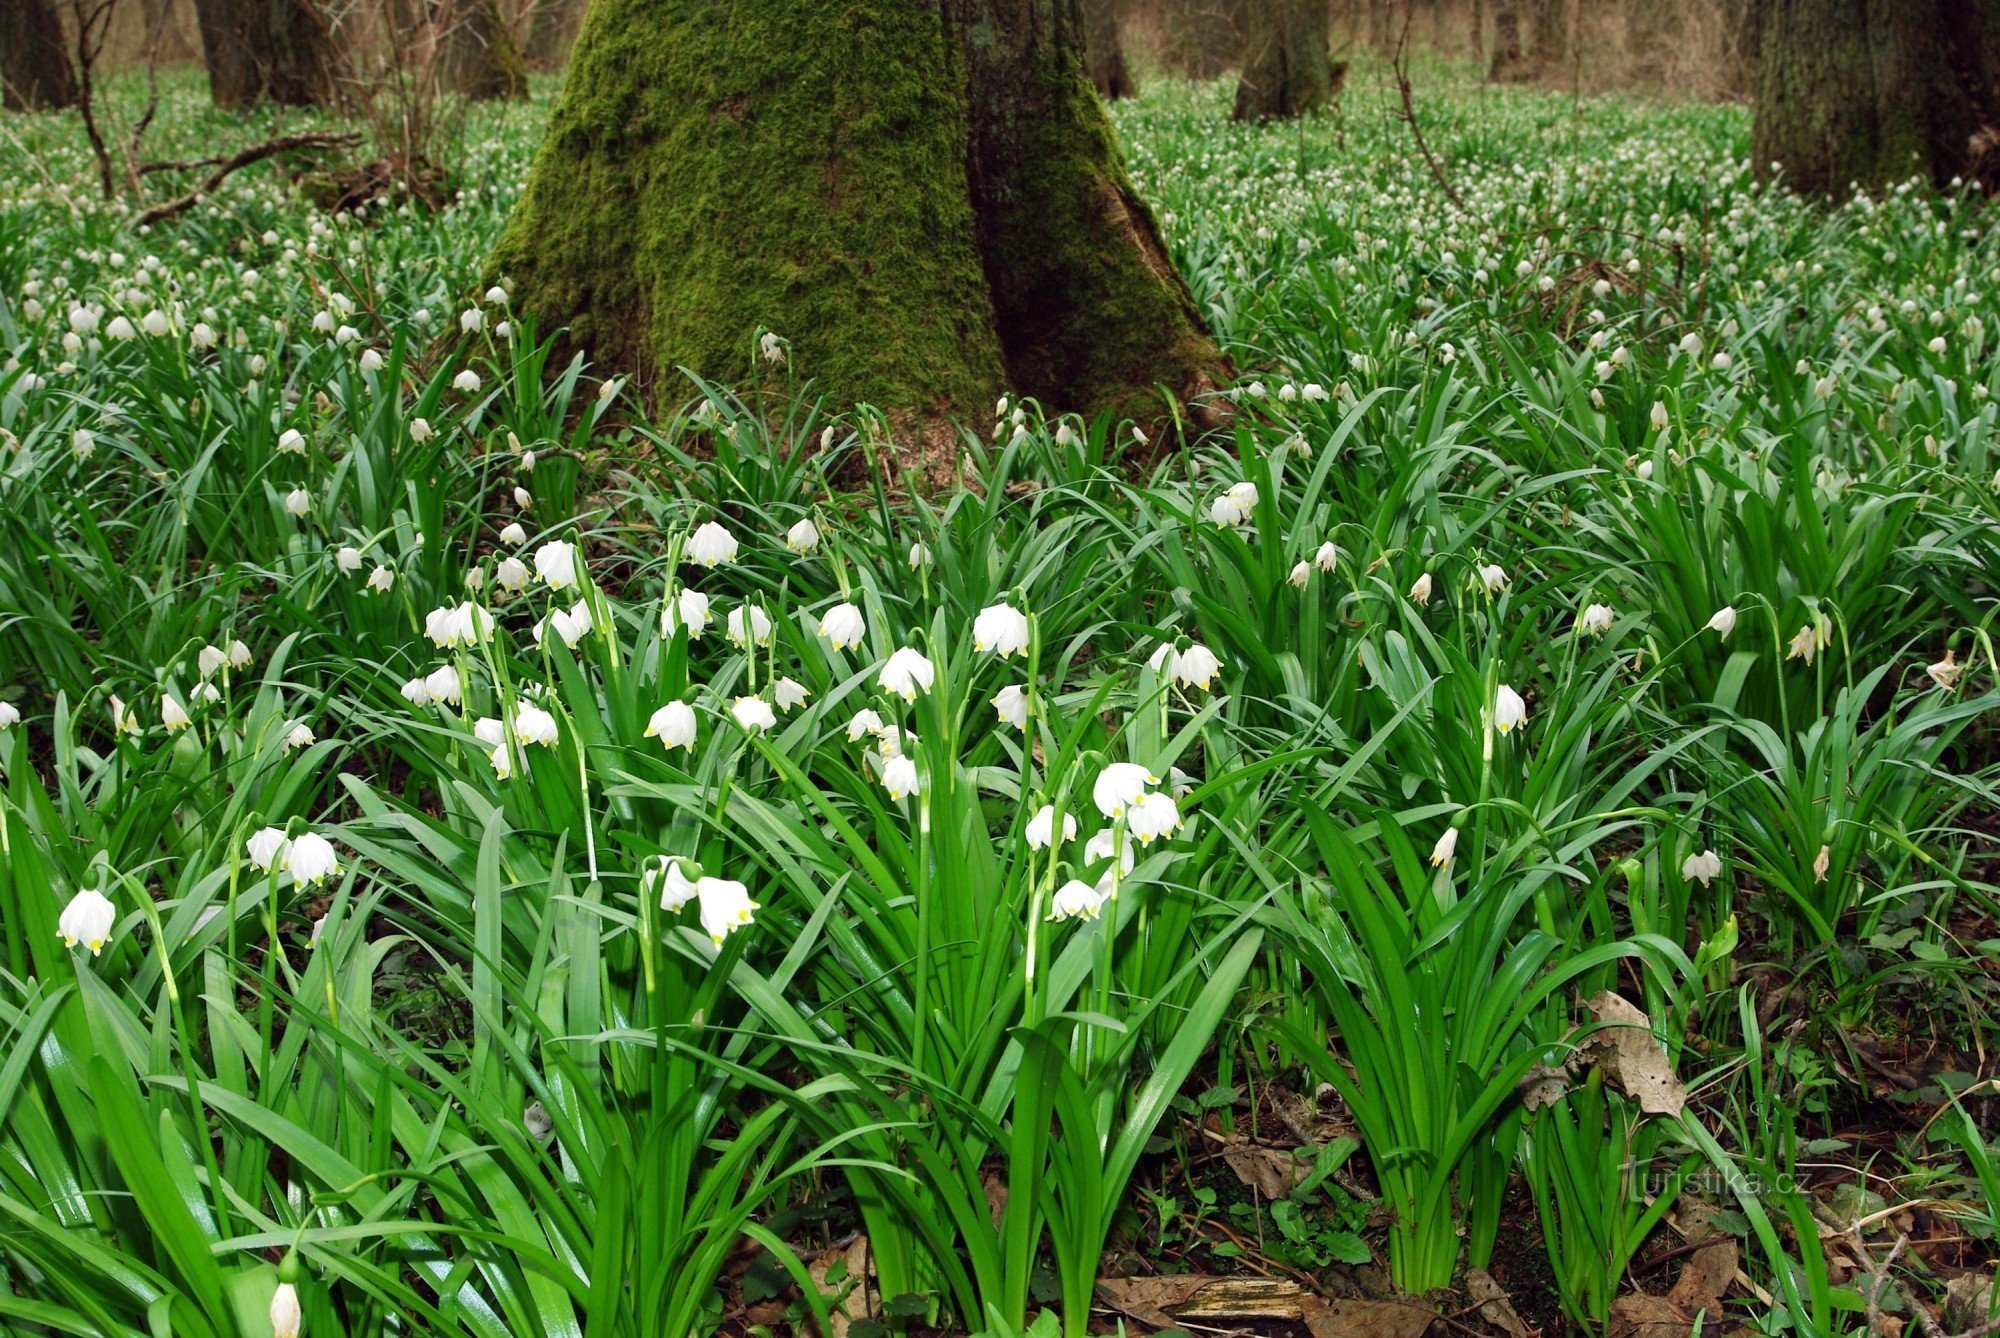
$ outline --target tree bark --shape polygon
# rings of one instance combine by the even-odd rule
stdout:
[[[6,108],[17,110],[55,109],[73,105],[76,95],[74,74],[66,48],[60,22],[46,0],[0,0],[0,79]]]
[[[1953,177],[1975,177],[1991,185],[2000,184],[1993,144],[1996,38],[1991,6],[1985,0],[1758,0],[1756,20],[1758,59],[1752,155],[1759,174],[1780,176],[1801,192],[1838,198],[1855,186],[1880,188],[1920,173],[1937,185]]]
[[[444,15],[444,73],[448,87],[471,100],[519,99],[528,97],[526,65],[494,0],[461,0]]]
[[[1244,0],[1166,0],[1163,7],[1166,32],[1164,58],[1170,66],[1194,80],[1214,79],[1241,61],[1244,47]]]
[[[1570,17],[1568,0],[1535,0],[1532,58],[1535,77],[1544,80],[1554,79],[1566,72],[1570,61],[1569,38]]]
[[[334,51],[325,23],[311,0],[194,0],[214,102],[217,107],[240,108],[267,101],[290,106],[323,105],[334,98]]]
[[[1488,83],[1518,82],[1528,78],[1533,74],[1523,54],[1519,7],[1519,0],[1496,0],[1493,6],[1494,22],[1493,56],[1487,76]]]
[[[1133,95],[1136,91],[1124,51],[1121,27],[1124,0],[1082,0],[1086,31],[1086,51],[1091,80],[1099,95],[1109,101]]]
[[[1227,371],[1129,178],[1084,64],[1077,0],[796,0],[784,6],[723,4],[722,0],[595,0],[586,13],[559,101],[522,198],[497,247],[492,268],[513,281],[514,304],[606,365],[657,381],[679,367],[729,382],[744,377],[760,327],[789,339],[798,371],[841,406],[868,401],[918,428],[981,413],[1004,388],[1038,396],[1052,408],[1142,415],[1156,385],[1187,399],[1215,385]]]
[[[1315,111],[1329,102],[1338,90],[1338,76],[1328,53],[1327,9],[1324,0],[1249,0],[1245,60],[1237,91],[1233,118],[1240,121],[1297,116]]]

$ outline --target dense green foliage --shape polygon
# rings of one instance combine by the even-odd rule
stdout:
[[[1746,1249],[1736,1316],[1759,1332],[1855,1332],[1899,1200],[1956,1203],[1971,1263],[1990,1248],[2000,1189],[1973,1102],[1929,1121],[1988,1049],[1996,900],[1971,827],[1995,813],[1991,637],[2000,546],[1993,312],[2000,254],[1976,202],[1905,189],[1831,210],[1752,184],[1740,109],[1634,107],[1450,85],[1424,126],[1466,209],[1451,205],[1369,77],[1332,114],[1296,125],[1231,124],[1226,89],[1163,84],[1117,114],[1129,161],[1240,378],[1228,430],[1155,445],[1143,477],[1119,464],[1130,427],[1008,402],[961,437],[962,491],[909,497],[875,483],[885,424],[868,409],[819,402],[782,329],[743,353],[742,386],[693,382],[655,414],[481,287],[548,104],[475,111],[456,203],[329,217],[254,173],[146,236],[89,196],[93,171],[71,117],[0,121],[0,955],[0,1315],[12,1333],[266,1335],[282,1279],[311,1334],[674,1335],[875,1309],[888,1327],[1081,1334],[1106,1250],[1219,1270],[1249,1235],[1286,1270],[1378,1261],[1411,1292],[1544,1248],[1571,1320],[1598,1332],[1640,1246],[1700,1193]],[[1275,1138],[1271,1110],[1326,1084],[1318,1106],[1357,1140],[1308,1141],[1292,1192],[1233,1204],[1248,1232],[1203,1232],[1207,1142]],[[1929,1046],[1913,1120],[1883,1114],[1855,1039],[1884,1067]],[[192,148],[236,127],[181,89],[160,119]],[[1942,1294],[1936,1255],[1904,1251],[1887,1294],[1900,1307]],[[1666,1111],[1602,1042],[1684,1084]],[[1644,1019],[1613,1033],[1601,992]]]

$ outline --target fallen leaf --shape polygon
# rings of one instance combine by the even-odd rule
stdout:
[[[1179,1275],[1154,1277],[1099,1278],[1095,1285],[1097,1298],[1108,1306],[1146,1324],[1156,1327],[1171,1327],[1174,1321],[1167,1311],[1183,1304],[1217,1279],[1207,1275]]]
[[[1653,1034],[1648,1015],[1620,996],[1605,990],[1586,1001],[1586,1006],[1601,1025],[1580,1047],[1572,1064],[1599,1064],[1646,1113],[1672,1117],[1680,1114],[1688,1095],[1674,1073],[1664,1048]]]
[[[1564,1068],[1538,1064],[1531,1068],[1516,1085],[1525,1110],[1530,1113],[1553,1105],[1565,1095],[1569,1087],[1568,1074]]]
[[[808,1275],[822,1294],[838,1295],[841,1299],[830,1309],[828,1338],[845,1338],[851,1324],[856,1320],[872,1317],[875,1289],[872,1285],[872,1268],[867,1237],[858,1235],[848,1245],[827,1251],[808,1266]],[[828,1285],[827,1275],[837,1264],[845,1264],[845,1271],[838,1282]]]
[[[1301,1158],[1289,1150],[1250,1144],[1240,1144],[1225,1148],[1222,1155],[1225,1162],[1245,1186],[1254,1189],[1266,1199],[1283,1199],[1312,1171],[1311,1157]]]
[[[1413,1299],[1320,1301],[1314,1298],[1314,1303],[1303,1308],[1303,1319],[1313,1338],[1422,1338],[1436,1317],[1436,1312],[1429,1306]]]
[[[1608,1330],[1609,1338],[1688,1338],[1692,1321],[1664,1298],[1642,1293],[1630,1293],[1616,1297],[1611,1307]]]
[[[1513,1338],[1528,1338],[1530,1331],[1511,1305],[1508,1293],[1484,1269],[1470,1268],[1465,1272],[1464,1285],[1467,1295],[1477,1304],[1480,1316],[1487,1324],[1502,1330]]]

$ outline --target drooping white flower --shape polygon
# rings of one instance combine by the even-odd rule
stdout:
[[[312,512],[312,496],[304,487],[295,487],[284,497],[284,509],[295,518],[304,518]]]
[[[776,725],[776,715],[770,703],[758,696],[741,696],[736,699],[731,708],[732,715],[738,725],[747,732],[756,733],[767,731]]]
[[[1455,826],[1449,826],[1443,833],[1435,844],[1429,860],[1433,866],[1442,868],[1448,867],[1454,858],[1456,846],[1459,838],[1459,829]]]
[[[139,733],[141,726],[136,712],[115,695],[109,697],[108,706],[113,719],[114,731],[118,733]]]
[[[287,428],[279,437],[276,448],[280,452],[304,455],[306,448],[304,435],[295,428]]]
[[[1006,685],[990,700],[1002,723],[1025,730],[1028,720],[1028,697],[1022,685]]]
[[[1948,649],[1946,656],[1940,661],[1929,664],[1926,669],[1927,675],[1941,690],[1950,691],[1955,687],[1962,673],[1963,667],[1956,662],[1954,651]]]
[[[363,350],[359,356],[358,363],[359,371],[365,374],[370,374],[379,370],[384,364],[384,359],[378,351],[372,348],[368,348]]]
[[[1428,571],[1419,576],[1410,589],[1408,596],[1410,600],[1420,606],[1426,605],[1431,597],[1433,586],[1433,577]]]
[[[424,680],[425,692],[428,701],[433,704],[459,704],[462,691],[460,678],[457,668],[449,663],[431,672]]]
[[[857,742],[865,735],[878,734],[884,729],[884,721],[877,711],[865,708],[856,712],[846,727],[846,735],[849,742]]]
[[[116,907],[102,892],[92,889],[84,889],[75,894],[59,917],[58,930],[64,946],[72,948],[82,943],[93,956],[100,955],[102,949],[110,939],[116,923]]]
[[[1496,690],[1493,712],[1494,728],[1504,735],[1525,722],[1527,715],[1526,705],[1520,695],[1508,685],[1502,684]]]
[[[705,568],[711,568],[734,561],[738,552],[738,541],[730,532],[718,523],[712,521],[705,523],[695,530],[689,541],[686,552],[688,561]]]
[[[405,681],[400,690],[402,697],[413,706],[422,707],[432,704],[427,676],[418,676]]]
[[[1130,840],[1120,842],[1114,829],[1107,827],[1093,834],[1085,844],[1083,857],[1085,865],[1095,865],[1098,861],[1110,860],[1116,855],[1119,868],[1122,874],[1130,874],[1136,863],[1136,847]]]
[[[680,867],[681,861],[675,857],[661,856],[656,863],[649,863],[644,876],[646,886],[642,888],[642,895],[648,894],[656,881],[660,889],[659,907],[668,914],[677,914],[698,895],[697,883],[687,877]]]
[[[1577,632],[1582,635],[1597,635],[1607,631],[1613,626],[1615,619],[1615,611],[1607,605],[1594,603],[1587,606],[1579,618],[1577,624]]]
[[[537,578],[554,590],[562,590],[576,586],[579,582],[575,546],[568,541],[554,540],[542,545],[535,551],[533,559]]]
[[[697,734],[697,720],[692,707],[682,701],[668,702],[653,713],[644,732],[644,737],[659,738],[667,750],[679,747],[693,750]]]
[[[351,574],[360,570],[363,563],[363,556],[358,548],[351,546],[342,546],[336,552],[336,569],[343,574]]]
[[[1310,581],[1312,571],[1312,565],[1304,559],[1295,564],[1288,576],[1288,581],[1293,587],[1304,589]]]
[[[975,619],[973,633],[975,650],[983,653],[990,651],[1006,658],[1027,648],[1029,640],[1029,622],[1024,614],[1004,602],[984,608]]]
[[[179,700],[169,693],[161,698],[161,716],[163,725],[170,734],[190,725],[190,717]]]
[[[741,927],[751,924],[760,905],[750,899],[746,885],[739,881],[721,879],[704,876],[696,885],[701,925],[715,944],[720,945],[729,934]]]
[[[492,617],[488,611],[468,601],[455,606],[440,606],[426,615],[425,635],[441,650],[475,645],[492,632]]]
[[[514,772],[514,759],[512,747],[504,743],[493,746],[489,754],[489,762],[495,774],[496,779],[504,781],[510,779]]]
[[[199,705],[212,705],[221,701],[221,694],[212,681],[204,680],[198,684],[191,695],[194,701]]]
[[[1497,593],[1509,584],[1509,577],[1505,569],[1497,564],[1489,564],[1478,567],[1478,578],[1486,590],[1491,593]]]
[[[1184,650],[1176,652],[1171,661],[1172,678],[1186,686],[1207,690],[1221,667],[1221,661],[1211,650],[1199,643],[1192,643]]]
[[[272,1338],[299,1338],[302,1321],[302,1309],[294,1284],[282,1282],[275,1288],[268,1312],[268,1317],[272,1326]]]
[[[211,678],[227,664],[227,654],[221,648],[213,646],[204,646],[197,654],[197,667],[200,677],[204,679]]]
[[[481,380],[477,373],[469,368],[459,372],[453,379],[453,388],[465,393],[477,393],[481,387]]]
[[[394,570],[387,566],[378,564],[371,571],[365,583],[368,591],[377,594],[387,594],[392,587],[394,580]]]
[[[790,711],[804,704],[809,698],[809,691],[801,684],[789,677],[781,677],[773,685],[773,699],[776,709],[783,711]]]
[[[496,564],[494,570],[494,582],[504,591],[517,592],[526,586],[530,578],[530,571],[526,564],[513,555],[507,555]]]
[[[699,640],[712,620],[710,597],[701,592],[684,588],[676,596],[665,601],[661,614],[661,636],[671,638],[681,626],[685,626],[690,640]]]
[[[500,530],[499,539],[512,546],[518,547],[526,543],[528,536],[524,527],[518,522],[510,522]]]
[[[292,751],[312,746],[316,741],[314,733],[308,725],[301,722],[293,726],[286,736],[284,745]]]
[[[1236,483],[1211,502],[1209,516],[1212,522],[1225,527],[1232,527],[1241,523],[1253,512],[1259,499],[1258,489],[1255,484],[1246,480]]]
[[[786,546],[795,553],[802,555],[810,553],[816,549],[820,542],[820,534],[814,522],[808,517],[797,522],[787,530],[785,540]]]
[[[334,847],[324,837],[312,832],[306,832],[289,841],[284,849],[283,860],[286,872],[290,874],[295,884],[309,886],[321,884],[329,877],[340,873],[340,868]]]
[[[1079,879],[1070,879],[1053,895],[1047,919],[1053,922],[1059,922],[1075,918],[1096,919],[1107,899],[1105,891]]]
[[[907,702],[913,702],[919,692],[929,692],[935,680],[935,668],[930,660],[916,649],[905,647],[897,650],[887,659],[879,673],[877,683],[881,689],[901,697]]]
[[[1737,611],[1731,606],[1724,606],[1716,611],[1705,625],[1705,629],[1717,632],[1720,639],[1726,641],[1736,625],[1738,618]]]
[[[1157,783],[1158,779],[1139,763],[1117,762],[1106,766],[1094,783],[1093,799],[1098,810],[1107,818],[1118,818],[1144,794],[1148,786]]]
[[[818,634],[837,650],[846,650],[859,645],[866,635],[866,622],[861,610],[853,603],[843,602],[829,608],[819,621]]]
[[[1045,805],[1034,814],[1027,825],[1025,835],[1031,849],[1040,850],[1049,847],[1053,835],[1055,811],[1054,805]],[[1065,813],[1063,819],[1063,838],[1065,842],[1074,840],[1078,829],[1075,817],[1072,813]]]
[[[523,743],[552,746],[558,741],[559,733],[557,722],[553,714],[540,707],[528,702],[521,702],[517,707],[513,722],[514,736]]]
[[[506,741],[506,727],[500,719],[493,717],[481,717],[474,723],[473,734],[476,741],[489,748],[498,747]]]
[[[925,544],[918,542],[912,544],[908,552],[907,563],[910,569],[914,571],[929,565],[931,561],[930,551]]]
[[[95,435],[89,428],[78,427],[71,433],[71,449],[75,459],[82,460],[89,459],[94,452]]]
[[[1820,640],[1812,623],[1803,624],[1790,641],[1787,659],[1796,658],[1803,659],[1808,667],[1812,664],[1820,647]]]
[[[1663,432],[1671,425],[1668,410],[1662,401],[1655,401],[1650,412],[1650,422],[1653,430]]]
[[[425,418],[418,417],[411,420],[409,428],[409,434],[412,441],[419,444],[429,441],[434,435],[434,430]]]
[[[1174,799],[1165,793],[1151,792],[1141,796],[1131,805],[1127,815],[1127,824],[1130,834],[1142,844],[1150,844],[1154,839],[1170,835],[1181,826],[1182,819]]]
[[[903,753],[898,755],[885,757],[882,767],[881,782],[891,799],[899,800],[908,795],[916,792],[920,783],[919,771],[913,759]]]
[[[1710,849],[1688,855],[1680,868],[1684,878],[1701,882],[1706,887],[1722,872],[1722,862],[1715,850]]]
[[[738,647],[748,649],[753,642],[759,646],[770,645],[773,628],[772,620],[761,606],[747,605],[729,611],[726,623],[728,639]]]
[[[19,710],[10,702],[0,700],[0,731],[7,730],[18,724],[21,718]]]

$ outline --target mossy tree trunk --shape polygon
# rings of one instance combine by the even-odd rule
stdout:
[[[1168,64],[1186,76],[1200,80],[1213,79],[1240,63],[1244,48],[1244,0],[1164,0],[1163,13],[1165,32],[1164,56]]]
[[[1954,176],[1975,175],[1994,183],[1992,155],[1995,34],[1987,0],[1759,0],[1755,17],[1758,58],[1752,152],[1757,172],[1774,171],[1801,192],[1840,198],[1856,184],[1869,189],[1921,175],[1940,185]]]
[[[194,0],[213,100],[217,107],[242,108],[265,102],[296,106],[327,104],[335,97],[335,51],[325,21],[312,0]]]
[[[1124,50],[1121,25],[1124,7],[1123,0],[1082,0],[1086,31],[1086,55],[1092,82],[1099,95],[1109,101],[1133,95],[1136,91]]]
[[[1234,106],[1234,119],[1241,121],[1295,116],[1315,111],[1329,102],[1337,91],[1336,73],[1328,52],[1328,13],[1324,0],[1248,0],[1245,59]]]
[[[454,5],[448,5],[440,20],[444,25],[444,75],[448,86],[463,96],[478,101],[528,96],[526,64],[494,0],[460,0]]]
[[[744,377],[760,328],[788,338],[797,369],[840,405],[868,401],[913,426],[982,414],[1004,388],[1038,396],[1052,408],[1133,413],[1159,384],[1185,399],[1211,387],[1226,370],[1144,207],[1134,194],[1086,68],[1077,0],[795,0],[783,6],[702,0],[596,0],[587,10],[552,122],[522,198],[497,247],[492,268],[512,281],[516,308],[568,333],[600,365],[660,380],[681,367],[730,382]]]
[[[1487,75],[1489,83],[1517,82],[1531,77],[1533,72],[1524,56],[1520,17],[1519,0],[1494,0],[1494,30],[1492,58]]]
[[[74,73],[66,50],[61,23],[47,0],[0,0],[0,92],[6,108],[18,110],[54,109],[73,105],[76,94]]]

